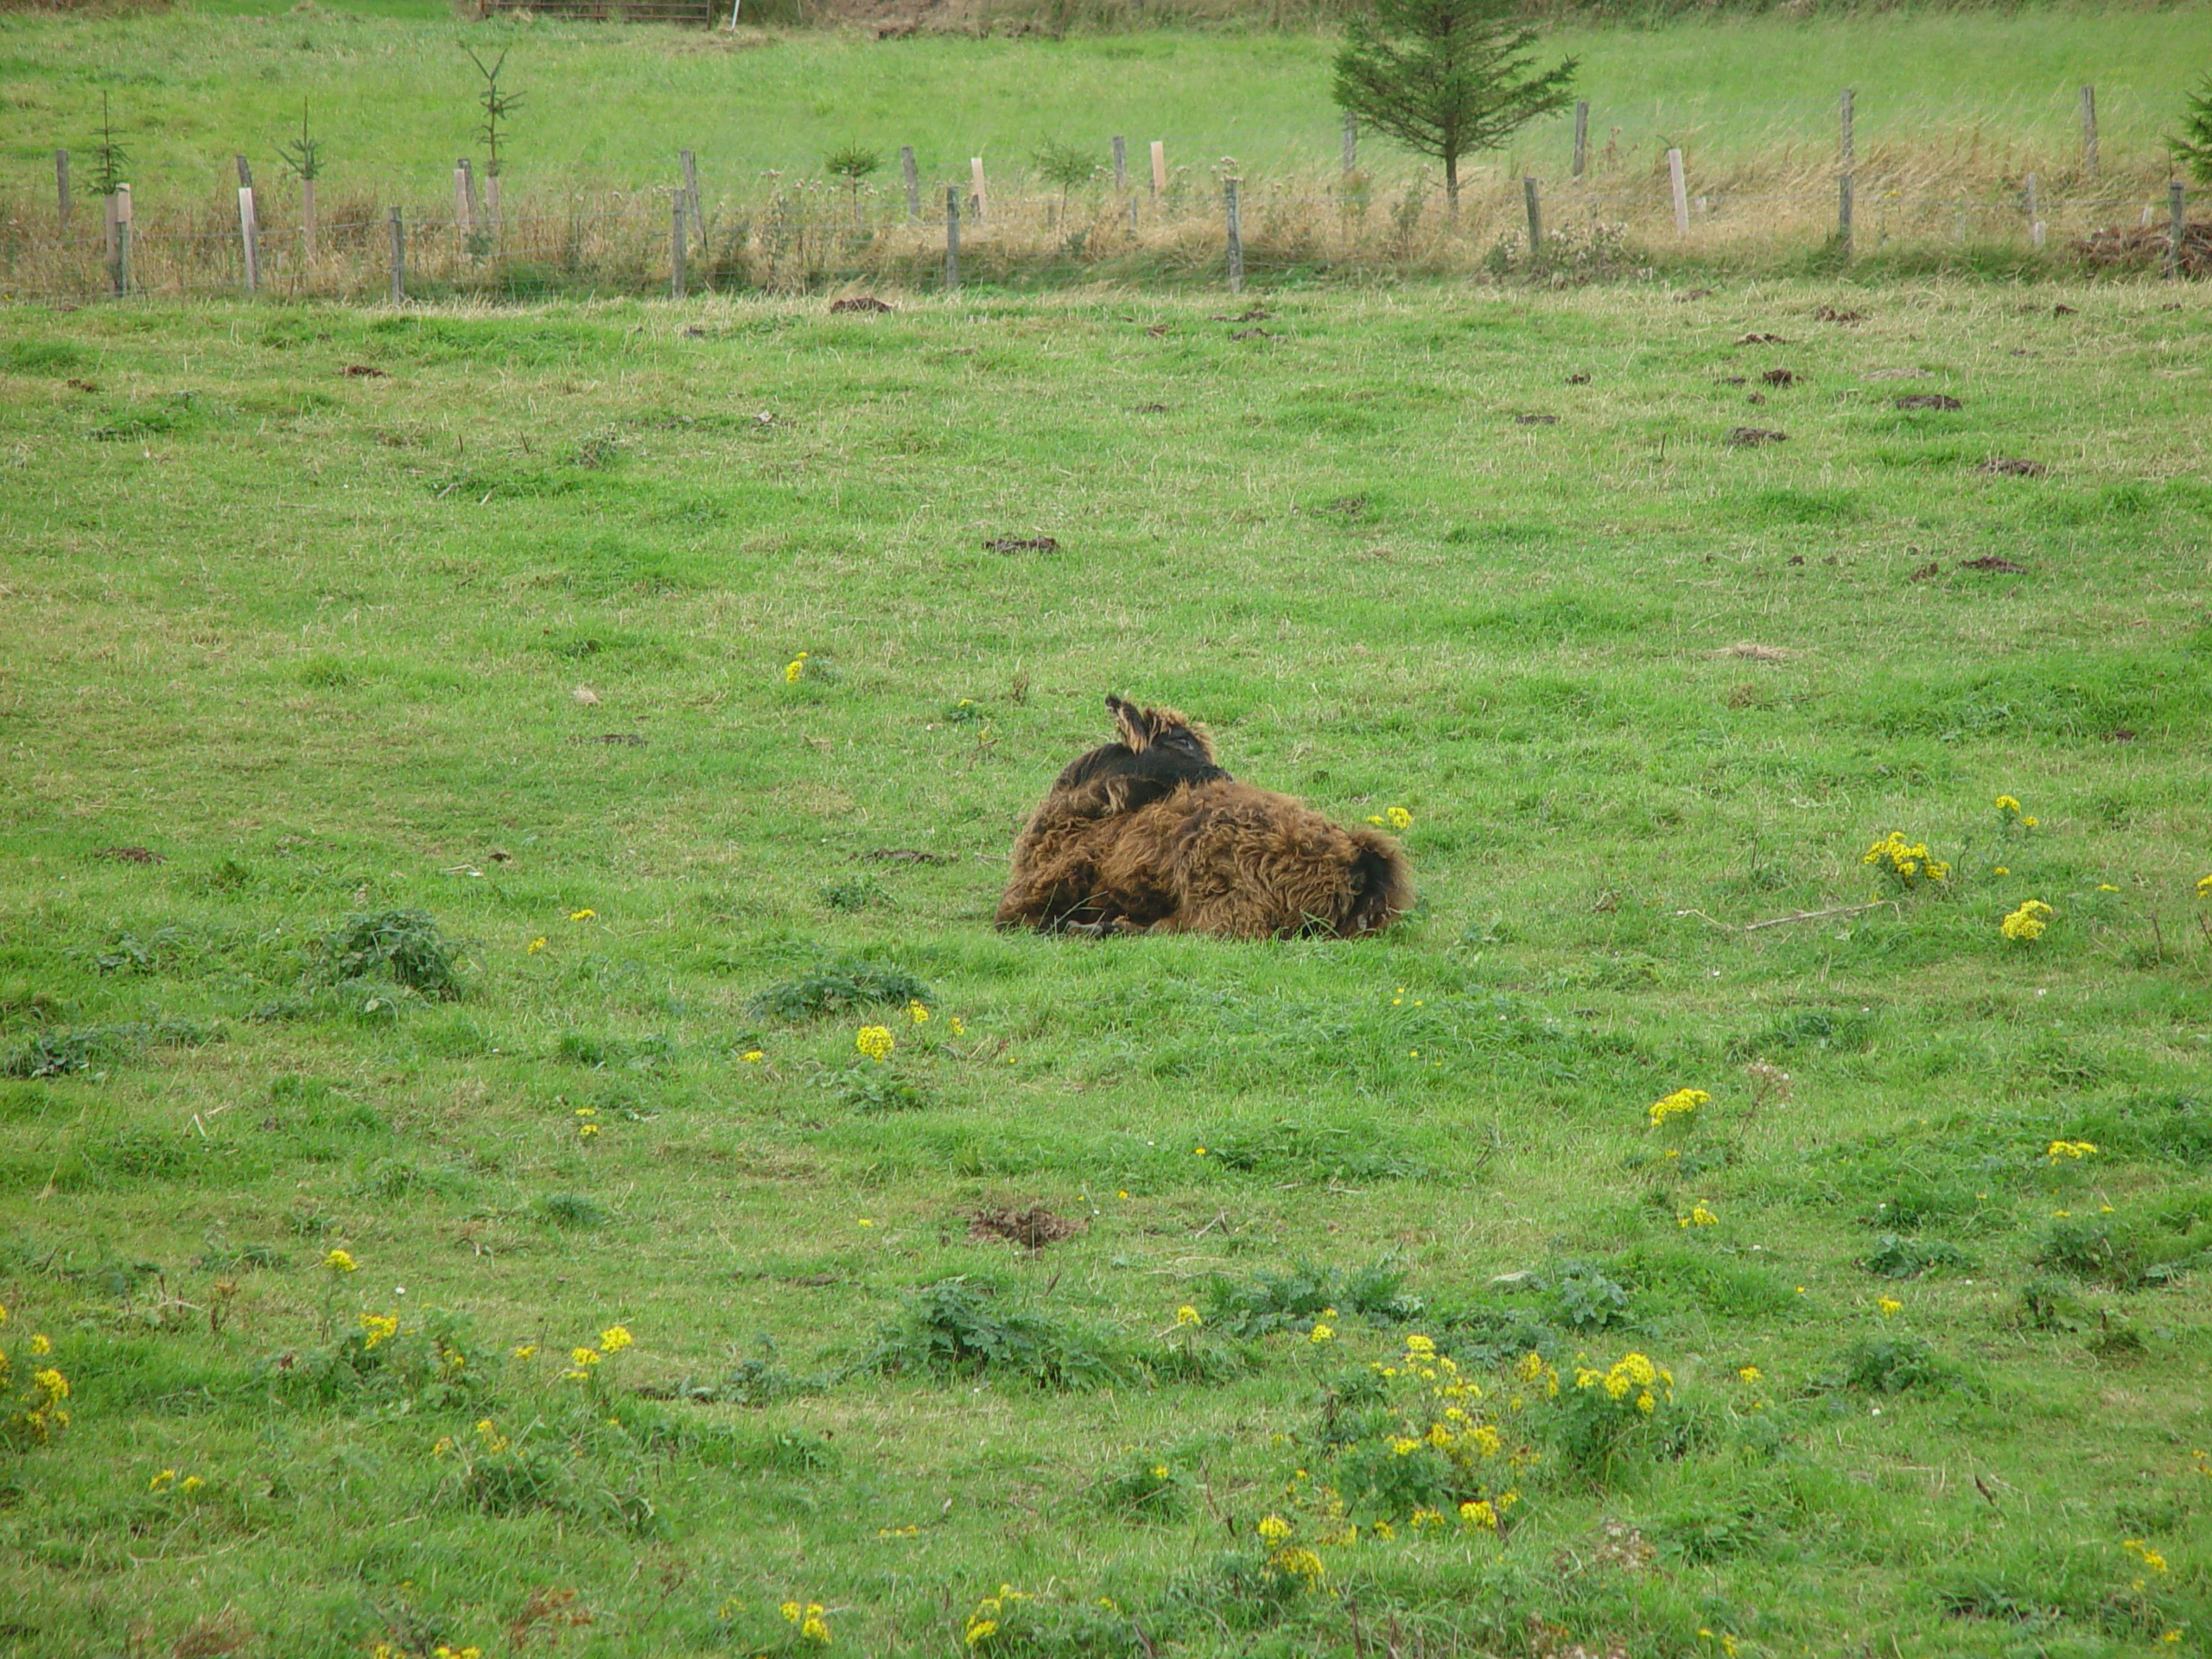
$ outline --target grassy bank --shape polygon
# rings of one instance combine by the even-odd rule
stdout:
[[[2205,1096],[2212,511],[2200,392],[2212,312],[2196,290],[1732,285],[1713,296],[1303,296],[1255,321],[1157,298],[921,302],[876,317],[761,301],[378,315],[303,308],[10,312],[0,319],[0,1290],[11,1404],[0,1462],[0,1651],[318,1654],[810,1652],[809,1605],[840,1652],[1132,1654],[2017,1652],[2203,1652],[2212,1109]],[[1351,819],[1405,810],[1424,903],[1402,930],[1357,946],[1000,938],[987,925],[1011,833],[1118,688],[1209,719],[1230,769]],[[1951,868],[1940,883],[1864,861],[1892,828]]]
[[[265,181],[282,175],[276,143],[297,133],[302,99],[310,104],[334,188],[397,194],[437,188],[459,154],[480,153],[473,69],[455,41],[514,41],[506,82],[526,95],[507,155],[518,188],[583,175],[613,184],[668,183],[678,147],[698,152],[709,191],[728,191],[765,168],[811,174],[837,145],[914,146],[926,179],[964,182],[969,157],[979,155],[1008,183],[1047,138],[1097,144],[1119,131],[1136,148],[1163,137],[1174,162],[1204,169],[1225,154],[1261,175],[1330,172],[1337,165],[1338,121],[1326,93],[1332,36],[1315,34],[1165,32],[1061,40],[868,39],[855,33],[717,33],[552,23],[462,24],[316,10],[233,16],[187,8],[151,16],[0,16],[12,85],[3,188],[12,206],[50,202],[53,148],[76,152],[82,191],[105,91],[123,128],[140,195],[207,190],[245,150]],[[2047,178],[2078,162],[2077,88],[2098,86],[2104,166],[2119,175],[2164,175],[2159,141],[2201,74],[2211,12],[2192,4],[2164,10],[2048,8],[1560,30],[1553,45],[1581,59],[1595,142],[1609,165],[1648,170],[1669,144],[1685,148],[1694,168],[1800,146],[1831,157],[1836,92],[1855,87],[1860,145],[1970,146],[1988,175],[2041,166]],[[1556,121],[1533,130],[1503,162],[1508,174],[1565,175],[1570,130]],[[1399,162],[1371,142],[1365,164],[1395,177]]]

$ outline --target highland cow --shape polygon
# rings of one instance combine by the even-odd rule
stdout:
[[[1350,937],[1388,926],[1412,903],[1411,875],[1402,852],[1390,837],[1370,829],[1339,827],[1291,798],[1238,782],[1217,765],[1208,734],[1172,709],[1143,709],[1108,697],[1122,739],[1080,757],[1064,770],[1015,842],[1012,872],[995,918],[1000,926],[1090,933],[1200,931],[1246,939],[1302,934]]]

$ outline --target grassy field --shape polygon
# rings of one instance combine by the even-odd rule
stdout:
[[[1225,154],[1261,175],[1333,171],[1339,123],[1327,91],[1332,35],[1172,31],[1050,40],[912,38],[878,42],[851,32],[709,34],[658,28],[456,22],[440,7],[422,16],[273,4],[142,16],[0,16],[0,47],[10,79],[4,188],[10,200],[51,203],[52,149],[69,147],[86,170],[105,91],[131,153],[142,212],[156,195],[211,191],[243,149],[267,183],[281,175],[276,142],[296,133],[302,99],[310,100],[334,191],[368,190],[388,200],[439,187],[458,154],[477,152],[474,73],[458,44],[513,41],[506,83],[524,94],[508,157],[518,190],[583,175],[632,185],[668,184],[677,148],[697,150],[709,194],[748,186],[762,168],[810,174],[843,143],[916,149],[925,179],[965,180],[968,158],[980,154],[1009,185],[1047,139],[1104,145],[1109,134],[1167,141],[1173,160],[1203,170]],[[2050,190],[2079,162],[2078,86],[2097,85],[2104,168],[2117,177],[2164,177],[2160,137],[2177,122],[2185,92],[2202,76],[2212,10],[2196,3],[2167,8],[2046,7],[1561,30],[1556,49],[1580,57],[1602,166],[1646,172],[1675,144],[1699,168],[1796,145],[1832,158],[1837,92],[1854,86],[1860,147],[1970,145],[1988,171],[2040,168]],[[1572,132],[1564,118],[1533,129],[1502,166],[1557,179],[1566,174]],[[1366,163],[1395,175],[1404,162],[1370,142]]]
[[[2094,1655],[2212,1651],[2212,457],[2202,415],[2212,300],[2196,289],[1732,285],[1715,294],[1297,296],[1232,321],[1205,302],[1125,296],[914,303],[874,318],[766,301],[394,314],[244,308],[0,314],[0,1292],[10,1373],[0,1462],[0,1652],[29,1655],[763,1654],[1170,1654]],[[1351,820],[1406,812],[1422,907],[1389,937],[1354,945],[1001,938],[987,925],[1013,832],[1058,766],[1100,736],[1109,689],[1209,720],[1230,768]],[[989,1236],[1039,1205],[1081,1229],[1029,1251]],[[1893,829],[1950,869],[1885,875],[1863,855]]]

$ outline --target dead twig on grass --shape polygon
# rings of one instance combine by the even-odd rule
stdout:
[[[1897,907],[1895,899],[1882,899],[1869,903],[1802,912],[1749,924],[1737,925],[1722,922],[1699,910],[1683,909],[1673,912],[1677,917],[1695,917],[1727,932],[1745,934],[1772,927],[1837,916],[1859,913],[1882,907]]]

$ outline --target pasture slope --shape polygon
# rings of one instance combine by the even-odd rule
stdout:
[[[1649,289],[1281,293],[1246,303],[1123,293],[905,301],[890,314],[830,316],[823,301],[566,304],[512,311],[123,308],[0,315],[0,1650],[12,1655],[901,1654],[2102,1655],[2211,1652],[2212,914],[2212,427],[2203,418],[2212,298],[2174,285],[1865,287],[1734,282],[1700,298]],[[1423,903],[1401,930],[1359,944],[1056,941],[988,928],[1011,835],[1057,766],[1103,733],[1105,690],[1173,702],[1212,722],[1225,765],[1350,820],[1405,815]]]

